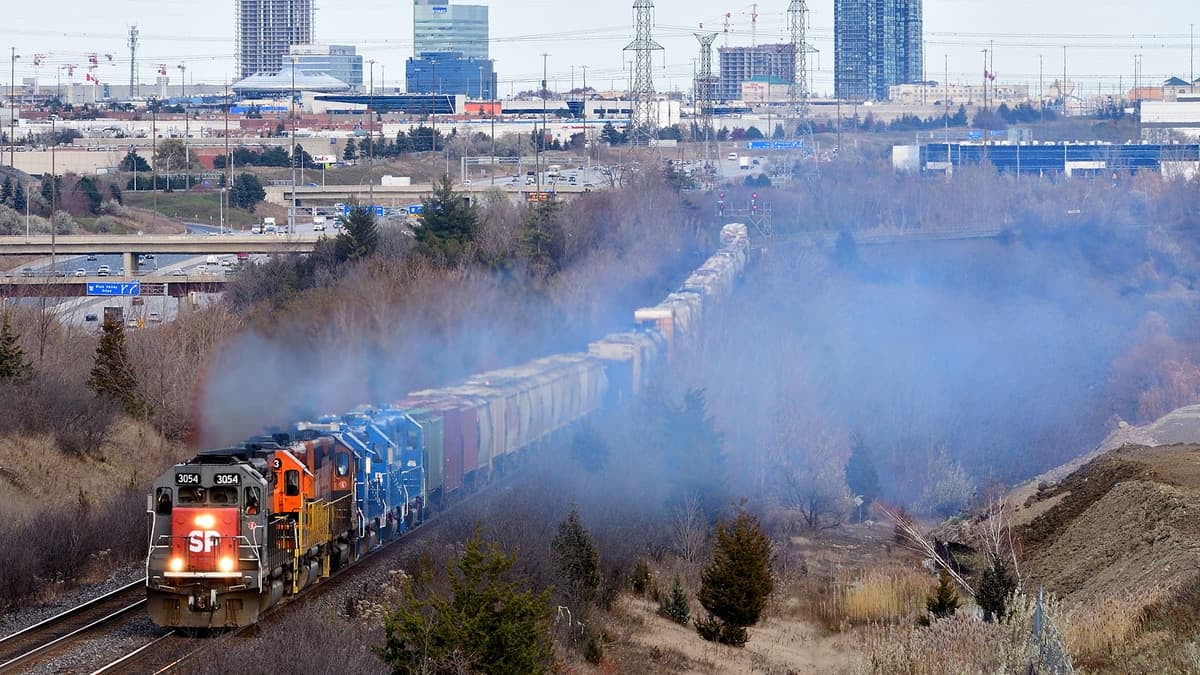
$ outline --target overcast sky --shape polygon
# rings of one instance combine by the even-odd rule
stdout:
[[[1128,88],[1133,81],[1135,56],[1141,54],[1143,81],[1158,82],[1173,74],[1186,78],[1191,74],[1191,24],[1200,24],[1200,3],[1196,0],[1156,0],[1120,3],[1108,0],[924,0],[924,23],[927,78],[942,81],[948,57],[950,82],[978,82],[983,74],[983,49],[994,48],[993,64],[999,80],[1038,85],[1040,54],[1047,84],[1063,74],[1065,45],[1067,78],[1084,83],[1085,91],[1115,91],[1119,84]],[[58,0],[49,6],[27,0],[6,0],[0,12],[0,48],[17,47],[16,78],[34,77],[33,54],[46,54],[39,78],[51,84],[67,63],[86,67],[88,52],[100,53],[99,79],[127,84],[129,76],[128,28],[135,23],[140,29],[139,81],[152,83],[159,63],[167,63],[173,83],[180,77],[179,64],[186,65],[188,82],[221,82],[234,75],[234,1],[204,3],[155,0]],[[629,58],[621,49],[632,39],[632,0],[581,2],[574,0],[491,0],[491,56],[497,60],[501,95],[537,86],[546,52],[552,88],[568,89],[573,70],[577,87],[587,66],[588,84],[601,89],[624,86]],[[408,0],[317,0],[316,39],[322,43],[355,44],[367,59],[375,59],[375,84],[402,85],[404,62],[412,53],[412,5]],[[692,33],[701,29],[721,32],[724,13],[731,13],[730,46],[751,44],[751,5],[705,0],[655,0],[655,37],[666,49],[654,57],[657,90],[689,89],[698,48]],[[831,92],[833,77],[833,0],[810,0],[809,41],[819,53],[811,55],[814,94]],[[786,0],[758,3],[757,42],[786,41]],[[76,82],[84,79],[82,67],[75,75]]]

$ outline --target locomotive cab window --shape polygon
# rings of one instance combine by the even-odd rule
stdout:
[[[244,493],[244,500],[245,512],[249,515],[256,515],[258,511],[260,499],[260,490],[256,487],[246,487]]]
[[[193,486],[180,488],[178,499],[180,504],[203,504],[206,500],[205,489],[201,487]]]
[[[156,505],[156,513],[160,515],[167,515],[171,513],[173,508],[172,497],[172,489],[164,487],[157,490]]]
[[[236,487],[219,486],[209,489],[209,497],[210,503],[218,505],[236,505],[238,500],[238,491]]]
[[[347,453],[340,452],[335,455],[336,467],[336,476],[343,477],[349,474],[349,457]]]
[[[298,496],[300,493],[300,481],[299,470],[287,470],[284,477],[285,487],[285,496]]]

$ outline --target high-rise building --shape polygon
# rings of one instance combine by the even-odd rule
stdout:
[[[751,47],[724,47],[719,49],[719,65],[720,73],[715,99],[729,101],[741,99],[741,83],[753,81],[774,84],[791,84],[794,79],[794,48],[789,42],[782,44],[768,44]]]
[[[343,45],[293,45],[288,53],[295,58],[297,69],[302,72],[325,73],[349,85],[356,90],[362,90],[364,81],[363,56],[356,54],[356,47]]]
[[[236,0],[238,13],[236,18],[238,70],[242,79],[258,73],[271,74],[279,72],[283,65],[284,59],[293,45],[309,44],[312,40],[313,9],[311,0]]]
[[[835,93],[838,98],[854,100],[886,100],[889,86],[922,81],[923,77],[922,0],[835,0]]]
[[[495,99],[496,77],[493,69],[494,61],[488,59],[465,57],[461,52],[445,51],[424,52],[416,58],[410,58],[406,63],[406,88],[408,93],[427,94],[457,94],[480,100]]]
[[[414,54],[419,56],[427,52],[444,51],[460,52],[465,58],[489,59],[489,28],[488,7],[482,5],[450,4],[449,0],[414,0]]]

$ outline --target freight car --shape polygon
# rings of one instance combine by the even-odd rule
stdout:
[[[720,249],[659,304],[635,311],[635,330],[609,335],[589,345],[587,353],[560,354],[477,375],[451,387],[414,392],[384,407],[364,406],[340,415],[295,423],[287,430],[249,439],[235,447],[202,451],[156,478],[149,496],[150,538],[146,567],[149,615],[158,625],[187,628],[237,627],[253,624],[264,611],[415,526],[450,498],[481,486],[511,466],[517,453],[545,442],[575,422],[615,402],[629,400],[664,376],[666,359],[677,359],[700,338],[704,316],[729,295],[747,262],[749,246],[745,225],[731,224],[722,228]]]

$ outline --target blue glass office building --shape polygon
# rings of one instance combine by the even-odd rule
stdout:
[[[449,0],[414,0],[414,54],[420,55],[426,52],[443,51],[460,52],[465,58],[489,59],[489,26],[488,7],[480,5],[451,5]]]
[[[406,89],[408,93],[421,94],[460,94],[472,99],[489,100],[495,98],[496,80],[493,60],[467,57],[460,52],[446,51],[422,52],[418,58],[410,58],[406,63]]]

